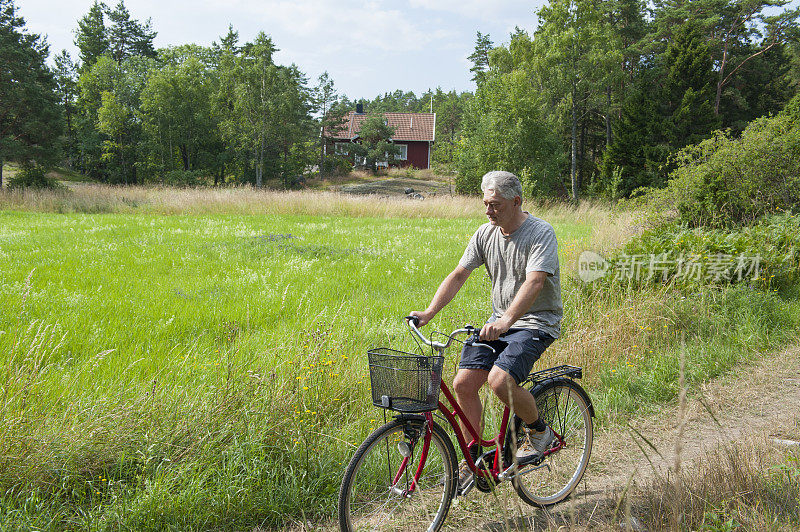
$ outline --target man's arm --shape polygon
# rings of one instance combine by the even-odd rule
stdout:
[[[414,311],[409,314],[418,318],[420,327],[426,324],[445,306],[452,300],[470,275],[472,271],[466,269],[459,265],[444,279],[438,288],[428,308],[424,311]]]
[[[499,336],[507,331],[533,304],[543,287],[548,274],[541,271],[531,271],[526,274],[526,279],[520,288],[506,312],[499,319],[492,323],[484,324],[479,337],[483,340],[490,341],[497,340]]]

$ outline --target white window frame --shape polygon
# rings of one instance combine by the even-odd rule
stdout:
[[[406,144],[396,144],[401,150],[400,154],[396,155],[395,158],[397,160],[404,161],[408,160],[408,145]]]

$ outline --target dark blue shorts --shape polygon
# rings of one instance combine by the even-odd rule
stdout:
[[[485,347],[477,346],[463,346],[459,368],[491,370],[492,366],[497,366],[511,375],[518,384],[528,377],[534,364],[545,350],[556,339],[535,329],[511,328],[497,340],[489,342],[483,342],[495,349],[495,354]]]

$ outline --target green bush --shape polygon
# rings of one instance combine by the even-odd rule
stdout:
[[[325,159],[323,165],[323,170],[324,176],[340,176],[345,175],[352,171],[353,167],[352,162],[345,157],[336,155],[328,155]]]
[[[9,189],[22,189],[26,188],[41,189],[55,189],[64,188],[57,181],[51,178],[47,177],[44,167],[28,165],[23,167],[15,176],[9,179],[8,186]]]
[[[789,211],[800,207],[800,95],[797,95],[778,116],[757,119],[747,127],[740,138],[733,138],[723,132],[717,132],[713,137],[679,152],[674,161],[678,166],[671,174],[667,189],[651,190],[643,198],[658,221],[674,219],[691,227],[709,226],[718,228],[735,227],[752,224],[764,216],[781,210]]]
[[[710,228],[693,228],[675,223],[663,224],[632,239],[615,255],[609,259],[609,272],[601,282],[639,285],[671,283],[677,286],[724,285],[743,283],[755,288],[775,291],[792,287],[800,280],[800,217],[786,212],[765,217],[755,225],[734,230],[725,230]]]

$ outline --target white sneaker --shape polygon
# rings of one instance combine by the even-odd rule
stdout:
[[[526,438],[521,443],[517,451],[516,455],[518,462],[522,465],[529,463],[542,456],[552,445],[556,435],[548,425],[542,433],[525,427]]]

